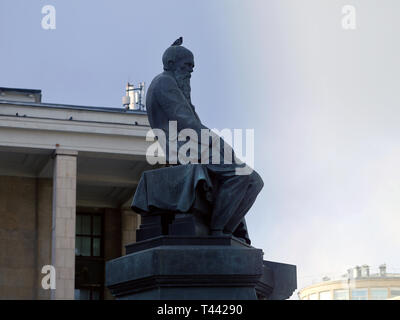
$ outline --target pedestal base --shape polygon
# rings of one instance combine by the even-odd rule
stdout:
[[[144,299],[181,300],[244,300],[273,297],[276,285],[274,278],[274,263],[268,265],[263,259],[263,250],[251,247],[231,237],[180,237],[163,236],[151,240],[140,242],[127,246],[127,255],[106,263],[106,285],[117,299],[125,299],[140,300]],[[293,275],[290,279],[291,283],[285,287],[287,297],[281,294],[281,298],[288,298],[295,288],[295,266],[291,266],[286,270]],[[282,281],[286,277],[280,277]]]

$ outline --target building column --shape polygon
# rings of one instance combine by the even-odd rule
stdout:
[[[56,273],[56,289],[51,291],[51,299],[63,299],[74,300],[75,272],[75,235],[76,213],[76,191],[77,169],[77,151],[56,149],[54,156],[53,187],[52,226],[52,265],[55,269]]]

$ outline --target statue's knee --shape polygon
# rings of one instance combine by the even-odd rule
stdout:
[[[250,176],[251,181],[251,185],[252,183],[258,191],[259,192],[261,191],[264,186],[264,183],[262,179],[259,174],[255,171],[253,171]]]

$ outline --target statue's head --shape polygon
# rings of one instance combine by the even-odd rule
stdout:
[[[177,40],[168,48],[166,50],[163,55],[162,60],[165,71],[174,71],[184,69],[183,71],[192,72],[194,67],[194,57],[192,52],[188,49],[182,46],[181,45],[182,41],[182,37]]]
[[[185,47],[181,46],[182,42],[182,37],[177,40],[168,48],[166,50],[163,55],[162,60],[165,71],[169,71],[173,73],[175,78],[177,81],[179,86],[184,92],[187,97],[190,97],[190,83],[191,73],[193,72],[194,64],[194,57],[192,52]]]

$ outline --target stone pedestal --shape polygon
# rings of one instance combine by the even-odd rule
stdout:
[[[198,237],[176,236],[166,235],[142,241],[126,246],[127,255],[106,263],[106,285],[117,299],[138,300],[146,299],[161,300],[249,300],[273,298],[277,287],[274,268],[279,265],[263,261],[263,252],[246,244],[231,236],[219,237]],[[291,276],[281,276],[281,282],[286,278],[290,282],[283,286],[279,284],[277,285],[286,289],[275,297],[279,299],[288,298],[296,288],[296,273],[295,266],[289,266],[283,273]]]

